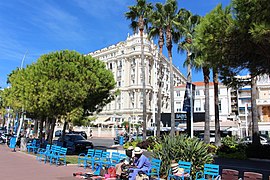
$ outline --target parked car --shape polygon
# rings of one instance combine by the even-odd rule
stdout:
[[[260,140],[261,144],[270,144],[270,139],[264,136],[260,135]],[[247,136],[243,138],[241,142],[245,144],[251,144],[252,142],[252,137],[251,136]]]
[[[62,130],[59,130],[55,131],[55,137],[60,137],[62,134]]]
[[[71,131],[67,133],[70,134],[78,134],[82,135],[85,139],[87,139],[87,135],[85,131]]]
[[[213,144],[215,143],[215,134],[214,133],[210,133],[210,143]],[[199,134],[198,138],[202,141],[204,141],[204,133],[200,133],[202,134]]]
[[[79,134],[67,134],[63,137],[65,138],[63,140],[60,136],[56,142],[57,145],[65,147],[68,149],[68,153],[71,154],[73,154],[86,153],[88,149],[93,149],[94,147],[93,143],[91,141],[87,140],[82,136]]]

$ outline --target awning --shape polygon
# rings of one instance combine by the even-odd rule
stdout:
[[[95,125],[102,124],[111,117],[109,116],[98,116],[98,118],[92,123]]]

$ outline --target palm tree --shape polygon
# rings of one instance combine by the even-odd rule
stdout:
[[[199,23],[200,17],[201,16],[196,15],[192,15],[192,13],[191,12],[184,9],[181,10],[182,17],[180,20],[180,21],[182,25],[180,30],[183,31],[182,35],[185,39],[184,41],[178,44],[178,51],[182,52],[186,51],[187,56],[184,65],[187,66],[187,70],[188,74],[187,77],[187,81],[188,83],[192,83],[192,81],[191,70],[194,58],[194,47],[192,43],[192,40],[195,32],[195,28],[198,23]],[[191,110],[190,108],[190,111],[187,111],[187,130],[189,135],[193,134],[193,132],[191,132],[191,113],[193,110],[193,106]],[[191,95],[192,97],[192,86],[190,86],[190,89]],[[193,101],[192,98],[189,99],[192,101]],[[191,105],[193,102],[190,102]]]
[[[158,75],[158,86],[157,113],[156,126],[157,124],[157,132],[156,136],[159,137],[160,137],[160,130],[161,112],[161,102],[162,94],[161,96],[162,87],[162,83],[163,75],[162,71],[163,67],[161,59],[163,50],[164,42],[164,32],[163,25],[164,23],[163,18],[165,14],[165,11],[163,5],[160,3],[156,3],[155,6],[155,8],[150,15],[149,20],[152,26],[149,31],[149,37],[158,37],[159,52],[158,57],[159,68]]]
[[[137,0],[137,4],[133,6],[129,6],[129,12],[125,13],[126,18],[131,20],[131,22],[130,26],[134,31],[135,32],[138,28],[140,32],[141,46],[141,56],[142,76],[142,84],[143,104],[143,140],[146,140],[146,126],[147,122],[146,117],[147,119],[146,104],[146,92],[145,75],[145,71],[144,52],[143,33],[147,20],[146,18],[148,13],[150,12],[152,8],[152,4],[150,3],[146,3],[146,0]]]
[[[179,17],[182,17],[181,16],[178,11],[177,1],[175,0],[167,0],[165,4],[164,5],[164,9],[165,13],[163,19],[164,20],[163,29],[165,30],[166,42],[166,48],[167,48],[170,65],[170,88],[171,108],[171,135],[174,136],[175,134],[175,122],[174,103],[174,79],[172,61],[172,46],[173,48],[172,42],[177,43],[181,36],[180,37],[181,33],[179,30],[180,28]]]

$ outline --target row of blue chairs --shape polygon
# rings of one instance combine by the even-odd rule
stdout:
[[[127,156],[124,154],[123,154],[116,152],[112,152],[112,153],[100,150],[90,149],[87,150],[89,151],[85,154],[83,153],[79,154],[78,159],[78,165],[79,167],[82,163],[84,167],[85,168],[91,164],[91,168],[94,169],[96,164],[100,166],[104,166],[109,167],[114,166],[120,162],[120,160],[125,159]]]
[[[81,153],[78,157],[78,166],[82,166],[80,165],[83,164],[84,168],[91,165],[92,170],[97,170],[96,167],[103,167],[103,166],[108,168],[110,167],[114,167],[123,159],[127,158],[128,157],[124,154],[123,154],[116,152],[112,152],[112,153],[100,150],[88,149],[88,150],[87,154]],[[148,176],[155,176],[159,178],[161,164],[161,160],[153,158],[150,160],[151,164],[151,168],[147,173]]]
[[[50,165],[54,163],[58,166],[62,161],[66,166],[66,160],[67,148],[62,147],[60,146],[47,144],[46,147],[47,148],[39,148],[37,151],[37,155],[36,159],[41,162],[43,159],[45,165],[48,160],[50,163]]]

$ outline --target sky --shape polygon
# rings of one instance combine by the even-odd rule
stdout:
[[[3,88],[7,87],[7,76],[14,70],[21,67],[22,61],[24,59],[23,68],[36,61],[41,55],[55,51],[64,50],[74,50],[80,53],[85,54],[92,52],[117,43],[126,40],[128,34],[132,34],[132,30],[129,27],[130,21],[124,17],[124,13],[128,11],[128,7],[136,4],[136,0],[11,0],[7,1],[0,1],[0,87]],[[179,8],[184,8],[191,11],[193,14],[197,14],[203,16],[211,11],[214,7],[220,3],[224,6],[229,4],[231,0],[178,0],[178,4]],[[182,67],[186,56],[177,53],[177,45],[173,46],[173,62],[180,70],[186,76],[186,68]],[[202,81],[203,79],[201,72],[193,72],[192,81]],[[159,2],[164,3],[166,0],[147,0],[152,3]],[[166,48],[164,48],[164,53],[166,57]]]

